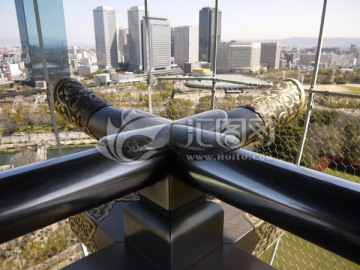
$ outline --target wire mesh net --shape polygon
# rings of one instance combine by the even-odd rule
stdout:
[[[344,97],[333,94],[320,93],[315,95],[313,108],[310,117],[309,126],[300,163],[303,166],[358,183],[360,183],[360,116],[360,96]],[[259,257],[267,262],[271,262],[271,253],[273,253],[272,266],[278,269],[360,269],[360,265],[349,261],[318,246],[287,232],[280,238],[276,251],[274,242],[269,245],[267,251]],[[304,128],[306,112],[294,123],[289,124],[277,130],[273,142],[269,144],[265,139],[252,145],[252,150],[279,159],[294,163],[299,153],[300,143]]]
[[[316,94],[314,101],[314,105],[309,120],[309,124],[304,147],[300,162],[300,165],[339,177],[359,183],[360,181],[360,168],[359,164],[360,156],[360,115],[359,97],[352,97],[340,98],[335,95]],[[295,122],[287,125],[277,130],[273,142],[269,144],[265,141],[261,141],[255,144],[252,149],[257,152],[290,162],[294,164],[299,152],[301,139],[303,133],[306,115],[305,113]]]
[[[188,87],[186,82],[178,80],[176,81],[161,81],[158,88],[159,93],[165,93],[161,96],[163,96],[163,106],[155,108],[153,107],[153,112],[167,118],[175,120],[196,114],[210,109],[210,104],[206,101],[211,93],[208,89],[194,88]]]
[[[340,269],[353,270],[360,269],[360,266],[320,247],[296,236],[290,233],[286,232],[276,241],[280,241],[278,243],[274,242],[269,248],[266,253],[262,254],[260,258],[269,263],[276,269],[321,269],[325,270],[332,269]]]
[[[310,164],[306,161],[306,157],[303,158],[305,166],[310,167],[328,174],[334,175],[360,184],[360,98],[354,98],[320,95],[316,95],[314,102],[314,109],[310,119],[309,132],[307,136],[306,147],[307,154],[314,160],[314,164]]]

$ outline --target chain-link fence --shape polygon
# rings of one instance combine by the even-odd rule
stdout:
[[[360,183],[360,107],[360,96],[335,93],[322,93],[315,90],[314,103],[310,114],[304,149],[299,163],[303,166],[359,183]],[[290,162],[295,163],[299,153],[301,139],[304,134],[306,114],[305,113],[296,121],[276,131],[274,141],[270,144],[261,141],[255,144],[253,150],[257,152]]]
[[[360,183],[360,96],[313,91],[314,103],[309,120],[309,125],[300,165]],[[212,100],[215,108],[227,111],[248,103],[265,90],[252,87],[240,87],[236,85],[222,86],[217,80],[215,93],[209,87],[189,87],[187,83],[179,79],[171,80],[152,80],[150,92],[146,83],[136,83],[124,87],[117,85],[90,88],[96,94],[123,109],[136,108],[172,119],[178,119],[211,109]],[[57,156],[58,152],[46,93],[39,91],[35,93],[7,94],[0,95],[0,154],[1,171]],[[0,269],[58,269],[84,256],[81,243],[70,231],[67,219],[50,226],[0,245]],[[286,232],[272,244],[259,257],[279,269],[360,269],[359,266]],[[300,144],[304,129],[307,110],[296,122],[277,130],[272,144],[265,140],[254,143],[246,148],[266,155],[291,162],[295,162],[299,152]],[[56,118],[63,153],[66,154],[86,149],[94,146],[96,141],[78,130],[60,118]]]
[[[264,253],[259,256],[261,259],[270,264],[277,269],[320,269],[324,270],[335,269],[342,269],[351,270],[360,269],[360,266],[320,247],[285,231],[282,236],[272,243]]]

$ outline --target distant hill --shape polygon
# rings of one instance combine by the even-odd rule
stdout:
[[[262,42],[277,42],[281,43],[282,46],[297,46],[312,47],[317,46],[317,41],[318,43],[317,36],[316,38],[308,37],[291,37],[293,38],[277,39],[273,39],[259,40]],[[356,38],[346,38],[338,37],[326,38],[326,36],[323,40],[323,46],[328,47],[350,47],[351,44],[356,44],[360,47],[360,37]]]

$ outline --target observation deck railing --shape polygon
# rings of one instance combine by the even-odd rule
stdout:
[[[358,185],[274,159],[263,161],[257,159],[260,155],[240,149],[236,154],[242,161],[231,160],[195,161],[176,159],[175,163],[190,173],[181,175],[185,182],[218,198],[284,229],[338,253],[341,257],[334,260],[330,252],[324,255],[328,263],[330,255],[331,261],[335,265],[342,257],[351,259],[355,264],[345,261],[350,268],[356,269],[358,244],[358,222],[354,205],[358,205]],[[131,168],[120,180],[117,190],[107,187],[107,180],[110,186],[115,178],[106,180],[95,177],[88,177],[100,173],[95,168],[100,165],[103,172],[110,175],[123,169],[121,164],[112,161],[100,154],[94,149],[49,161],[38,163],[3,173],[2,190],[6,196],[2,196],[4,208],[2,222],[2,242],[10,240],[27,233],[122,196],[152,183],[161,176],[149,177],[152,173],[157,173],[157,164],[164,162],[161,157]],[[305,149],[311,150],[315,147],[318,152],[327,153],[341,149],[346,151],[346,147],[338,145],[339,139],[328,145],[329,138],[316,138],[318,128],[328,130],[329,134],[338,130],[336,136],[343,136],[348,140],[353,140],[340,130],[347,130],[346,126],[358,124],[357,96],[342,94],[312,92],[321,99],[315,98],[315,104],[319,104],[319,113],[314,106],[315,120],[309,123],[315,127],[309,129],[308,136],[312,137]],[[163,106],[171,119],[177,114],[183,116],[191,115],[187,105],[176,99],[177,93],[171,99],[172,89],[167,89],[169,101],[176,105],[174,109],[161,102],[157,106]],[[228,101],[245,94],[235,94],[223,95],[219,89],[215,104],[226,111],[231,109],[223,106],[232,106]],[[350,176],[357,181],[356,166],[344,163],[342,169],[337,162],[337,168],[340,176]],[[282,239],[287,239],[290,234],[282,234],[273,257],[273,265],[280,267],[278,257]],[[276,154],[280,150],[261,150],[264,144],[249,145],[250,149],[272,155]],[[295,128],[288,129],[284,126],[287,140],[299,141]],[[114,101],[122,95],[127,96],[128,104],[132,104],[131,99],[136,100],[139,96],[129,96],[126,92],[114,93]],[[205,99],[202,90],[193,93],[200,104]],[[74,161],[79,162],[76,170],[66,170]],[[130,184],[126,181],[126,187],[122,186],[122,179],[138,179]],[[342,106],[338,114],[332,112],[335,104]],[[284,152],[284,157],[291,147],[278,145]],[[328,166],[320,169],[330,170],[336,172],[329,161]],[[35,247],[38,240],[32,239],[31,243],[27,248]],[[197,105],[190,108],[201,111],[203,105]],[[29,133],[12,136],[18,140]],[[233,179],[245,179],[240,183],[231,183]],[[304,165],[314,164],[304,157]],[[214,175],[222,181],[210,180]],[[311,152],[303,151],[307,155],[315,155]],[[316,153],[319,161],[324,157]],[[301,127],[301,120],[294,126]],[[145,169],[145,176],[138,171]],[[278,144],[275,134],[273,143]],[[80,240],[70,240],[75,244]],[[2,245],[14,245],[9,242]],[[40,175],[48,176],[43,179]],[[100,130],[105,131],[103,125]],[[356,147],[353,152],[358,153]],[[332,102],[335,97],[337,102]],[[88,171],[84,176],[83,171]],[[14,184],[18,189],[13,189]],[[22,259],[25,266],[26,260]]]
[[[71,146],[93,147],[97,140],[78,131],[71,125],[59,118],[56,128],[50,116],[54,111],[46,104],[46,94],[28,92],[1,94],[1,135],[2,170],[29,164],[23,167],[3,172],[1,182],[1,222],[0,269],[50,269],[64,267],[86,255],[79,239],[69,228],[68,217],[78,213],[70,223],[83,222],[84,228],[98,236],[101,230],[92,231],[94,222],[100,226],[106,220],[102,214],[108,212],[118,201],[139,200],[139,195],[122,196],[146,186],[150,186],[163,177],[163,171],[181,171],[160,184],[161,190],[173,194],[169,186],[179,187],[179,176],[189,187],[198,189],[200,193],[187,189],[190,195],[190,201],[200,202],[216,220],[221,216],[219,209],[208,204],[203,191],[272,223],[267,226],[255,226],[254,231],[259,240],[254,248],[247,250],[276,268],[285,269],[339,269],[359,269],[359,216],[356,208],[359,204],[359,148],[358,143],[360,106],[359,96],[340,93],[316,91],[316,81],[319,61],[317,61],[312,84],[308,91],[307,114],[300,116],[299,120],[274,131],[271,144],[261,140],[246,146],[247,150],[235,150],[232,156],[224,155],[218,160],[191,160],[172,155],[163,155],[130,167],[107,158],[94,149],[38,163],[33,163],[48,158],[53,149],[61,147],[66,150]],[[256,89],[243,89],[239,95],[237,86],[231,94],[215,87],[219,80],[214,72],[212,90],[189,90],[180,83],[180,87],[172,83],[180,80],[168,78],[162,85],[164,79],[157,79],[155,87],[139,85],[131,91],[120,89],[109,94],[104,87],[93,90],[123,109],[137,108],[175,120],[212,109],[231,110],[242,104],[247,104],[260,92]],[[112,262],[137,261],[136,269],[147,269],[142,258],[131,252],[124,256],[123,246],[115,246],[102,236],[103,242],[87,241],[88,249],[94,248],[92,255],[68,267],[68,269],[88,269],[100,267],[95,263],[107,263],[107,269],[116,268],[120,265]],[[249,263],[266,269],[268,266],[240,252],[241,260],[229,261],[228,268]],[[187,251],[193,253],[222,241],[218,237],[205,246],[199,241]],[[155,191],[150,189],[139,194],[150,205],[159,204],[151,194]],[[97,139],[109,132],[100,121],[95,121],[97,127],[93,131]],[[136,224],[133,213],[148,214],[143,208],[126,211],[130,226]],[[325,0],[319,38],[317,60],[321,52],[322,32],[327,1]],[[213,254],[218,260],[210,262],[217,270],[216,263],[223,262],[219,254]],[[220,234],[219,224],[213,222],[210,227]],[[130,237],[130,244],[137,249],[136,239]],[[158,263],[168,266],[169,261],[163,258]],[[59,136],[52,133],[57,127],[61,128]],[[309,242],[315,243],[338,254],[327,251]],[[265,154],[273,159],[258,158],[266,156],[256,154]],[[152,254],[152,247],[147,246],[147,251]],[[199,264],[192,269],[204,269]],[[106,248],[97,251],[96,245]],[[121,231],[121,223],[114,226]],[[332,174],[350,181],[327,175]],[[78,214],[85,211],[90,215]],[[280,226],[285,232],[273,226]],[[181,203],[174,199],[175,205]],[[238,160],[233,160],[234,153]],[[254,217],[247,216],[248,221]]]

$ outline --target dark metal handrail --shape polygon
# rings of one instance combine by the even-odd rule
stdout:
[[[360,185],[331,176],[243,150],[232,150],[222,144],[228,141],[239,146],[247,144],[255,140],[265,131],[270,134],[276,127],[281,126],[290,121],[300,113],[304,103],[304,93],[296,80],[286,80],[284,83],[291,87],[259,98],[250,104],[225,113],[218,110],[176,121],[172,121],[136,110],[134,118],[128,119],[132,112],[120,110],[101,100],[76,81],[69,79],[62,79],[54,88],[54,106],[70,121],[89,134],[98,139],[108,134],[105,118],[110,118],[119,129],[120,133],[108,136],[100,140],[102,149],[112,151],[112,156],[108,158],[95,149],[6,171],[0,174],[0,242],[4,242],[26,233],[53,223],[105,202],[135,191],[159,181],[166,175],[175,172],[179,173],[188,184],[213,195],[235,206],[358,263],[360,263],[360,217],[355,206],[360,205]],[[199,144],[189,144],[184,135],[195,134],[199,131],[197,124],[206,116],[213,118],[214,123],[206,122],[205,128],[199,134],[203,142],[217,142],[217,147],[212,151]],[[137,157],[147,149],[151,149],[156,153],[146,160],[125,162],[115,153],[126,150],[130,157]],[[204,161],[187,159],[185,154],[193,154],[200,159],[204,151],[211,156],[211,160]],[[129,148],[123,149],[124,145],[117,146],[117,138],[124,139],[129,134]],[[147,137],[147,132],[153,128],[159,128],[157,136],[153,138]],[[251,127],[243,124],[244,120],[255,119],[256,125]],[[255,134],[249,133],[253,127],[259,128]],[[228,128],[236,122],[237,129]],[[223,123],[217,128],[215,120]]]
[[[183,159],[183,167],[188,183],[238,208],[248,212],[281,228],[356,262],[360,264],[360,216],[356,207],[360,202],[360,185],[352,182],[293,164],[270,158],[245,150],[239,150],[210,161],[198,161]]]
[[[163,166],[163,157],[149,160],[137,165],[131,165],[106,158],[96,148],[77,153],[8,170],[1,173],[0,186],[0,244],[14,238],[41,228],[109,201],[123,196],[152,184],[159,178],[159,166]]]

